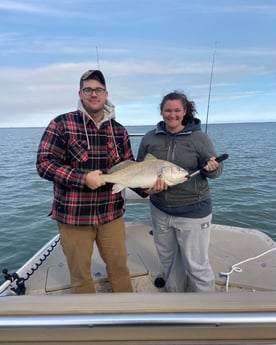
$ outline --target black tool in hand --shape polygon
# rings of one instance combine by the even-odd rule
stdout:
[[[216,161],[219,162],[221,162],[227,159],[229,156],[229,155],[225,153],[221,155],[217,157],[216,156]],[[202,169],[200,169],[198,170],[193,173],[188,175],[188,180],[197,175],[201,173],[202,171]]]

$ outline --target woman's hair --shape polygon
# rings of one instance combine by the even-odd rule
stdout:
[[[186,113],[183,119],[182,124],[182,125],[186,125],[188,122],[192,122],[195,117],[195,115],[197,112],[194,102],[188,100],[186,95],[183,93],[179,91],[174,91],[164,96],[161,103],[160,104],[160,110],[162,114],[162,112],[166,101],[171,100],[180,100],[182,103],[184,109],[186,109]]]

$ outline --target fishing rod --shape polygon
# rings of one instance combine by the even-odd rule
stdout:
[[[96,45],[96,54],[97,60],[98,70],[100,70],[99,57],[98,52],[98,48]]]
[[[206,119],[205,132],[207,135],[207,128],[208,124],[209,112],[210,101],[212,85],[213,75],[214,66],[216,51],[216,49],[214,49],[213,57],[212,62],[211,73],[210,75],[209,90],[208,98],[207,109]]]
[[[207,134],[208,121],[209,115],[209,110],[211,94],[212,85],[213,75],[214,65],[215,61],[216,49],[215,47],[213,54],[212,64],[211,69],[210,79],[209,88],[208,100],[207,107],[206,121],[205,128],[205,133]],[[227,159],[229,156],[228,154],[224,153],[216,158],[217,163],[218,162],[221,162]],[[201,174],[202,169],[201,169],[189,175],[189,179],[190,178],[199,174],[200,172]]]

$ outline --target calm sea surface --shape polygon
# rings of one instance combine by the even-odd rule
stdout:
[[[276,123],[217,124],[208,125],[208,133],[214,144],[218,154],[229,153],[229,158],[225,161],[224,175],[214,180],[209,180],[212,190],[214,209],[213,223],[252,228],[261,230],[276,240],[276,148],[275,139],[276,127]],[[47,216],[51,208],[52,196],[52,184],[38,176],[35,169],[36,153],[38,144],[44,129],[40,128],[16,128],[8,129],[0,128],[0,281],[2,281],[1,269],[6,268],[11,272],[15,271],[49,240],[57,233],[56,223]],[[148,206],[143,204],[134,205],[130,204],[125,215],[126,220],[142,220],[149,216]],[[146,126],[128,126],[129,133],[144,133],[152,127]],[[140,139],[136,137],[132,139],[133,150],[136,155]]]

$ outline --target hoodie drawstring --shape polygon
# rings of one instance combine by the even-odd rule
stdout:
[[[83,113],[82,111],[83,119],[84,126],[86,138],[88,147],[89,150],[90,148],[90,144],[88,134],[86,124],[84,111]]]
[[[105,116],[102,122],[107,121],[108,119],[111,130],[111,134],[112,138],[115,148],[117,157],[120,158],[114,133],[114,132],[111,119],[115,117],[114,106],[111,102],[107,100],[104,106],[104,112]],[[87,142],[87,146],[89,150],[91,148],[89,140],[89,138],[86,125],[86,116],[92,120],[93,121],[94,121],[92,117],[88,114],[83,106],[82,102],[79,100],[78,104],[78,108],[82,113],[84,128]],[[99,127],[101,125],[99,124],[94,123]]]
[[[109,119],[109,122],[111,129],[112,136],[116,152],[117,157],[119,158],[119,155],[116,142],[115,138],[112,124],[111,119]]]

